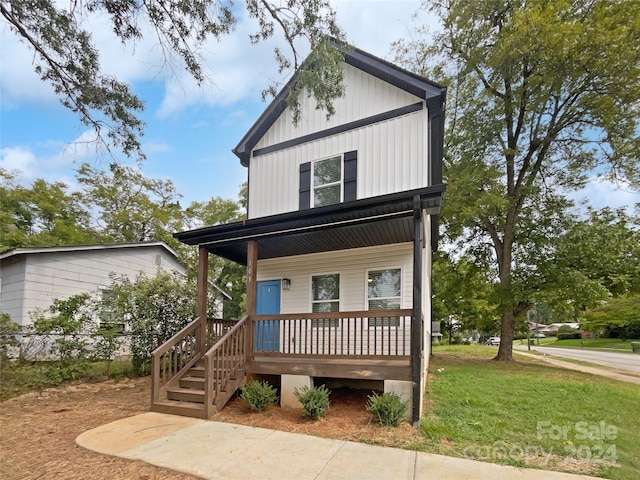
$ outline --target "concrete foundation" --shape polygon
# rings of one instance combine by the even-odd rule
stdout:
[[[399,396],[401,400],[408,403],[408,407],[405,416],[405,420],[411,423],[412,419],[413,389],[413,384],[411,381],[393,380],[384,380],[384,393],[393,393]]]
[[[285,410],[302,409],[302,405],[296,397],[295,398],[294,392],[296,388],[300,388],[305,386],[310,388],[313,384],[313,380],[311,376],[295,375],[281,375],[281,381],[280,400],[281,408]]]

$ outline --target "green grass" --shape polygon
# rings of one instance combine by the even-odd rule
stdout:
[[[5,400],[35,390],[56,386],[61,383],[53,381],[45,373],[54,366],[53,362],[43,362],[25,363],[2,361],[0,365],[0,402]],[[132,375],[131,361],[115,361],[111,362],[109,374],[107,375],[107,362],[94,362],[90,364],[89,369],[78,381],[89,382],[103,381],[109,378],[120,379]]]
[[[630,352],[632,351],[631,342],[640,340],[629,340],[623,341],[617,338],[582,339],[558,340],[554,338],[542,339],[540,340],[550,340],[549,343],[545,342],[545,346],[567,348],[574,348],[607,349],[605,350],[612,349]],[[584,341],[584,345],[580,344]]]
[[[517,363],[489,362],[484,351],[474,358],[472,353],[482,346],[456,346],[435,348],[430,368],[436,378],[427,387],[428,409],[421,426],[425,441],[412,447],[418,450],[479,459],[518,466],[576,472],[622,480],[636,479],[640,468],[640,451],[637,440],[640,434],[640,416],[637,409],[640,404],[640,390],[639,386],[548,366],[518,358]],[[609,438],[595,438],[595,433],[603,424]],[[581,438],[584,429],[593,434],[594,438]],[[558,435],[550,435],[551,428],[558,430]],[[570,460],[582,459],[577,463]]]
[[[640,342],[638,339],[630,339],[623,341],[617,338],[580,339],[559,340],[555,337],[547,337],[539,339],[535,339],[535,346],[544,346],[562,348],[577,349],[586,348],[598,350],[609,350],[613,349],[618,351],[618,353],[632,353],[631,342]],[[513,345],[526,345],[526,339],[522,340],[515,340]]]

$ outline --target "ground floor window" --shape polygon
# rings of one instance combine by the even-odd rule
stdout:
[[[316,313],[323,312],[340,312],[340,274],[335,274],[329,274],[312,276],[311,282],[312,298],[312,312]],[[312,327],[324,327],[337,326],[340,320],[336,319],[323,319],[321,320],[312,320]]]
[[[377,310],[386,309],[393,310],[400,309],[401,301],[401,268],[394,269],[374,270],[369,270],[367,276],[368,306],[368,310]],[[369,326],[373,327],[380,326],[398,326],[399,322],[398,317],[379,317],[375,318],[369,318]]]

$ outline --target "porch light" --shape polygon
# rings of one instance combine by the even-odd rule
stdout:
[[[281,282],[283,291],[284,290],[290,290],[291,284],[291,279],[287,278],[283,278]]]

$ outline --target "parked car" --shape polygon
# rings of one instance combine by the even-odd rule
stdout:
[[[538,333],[534,335],[533,334],[533,338],[546,338],[546,335],[542,333]]]
[[[500,337],[495,336],[489,338],[486,343],[491,346],[498,346],[500,343]]]

